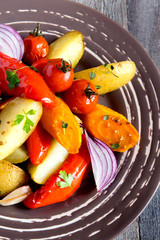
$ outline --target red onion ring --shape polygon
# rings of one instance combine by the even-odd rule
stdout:
[[[21,60],[23,56],[24,52],[24,45],[23,40],[19,34],[16,30],[9,26],[4,24],[0,24],[0,51],[9,56],[16,59]]]

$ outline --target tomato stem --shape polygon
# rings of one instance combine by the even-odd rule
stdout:
[[[71,67],[72,69],[71,65],[72,64],[70,64],[62,58],[61,61],[61,65],[59,68],[57,64],[56,68],[57,66],[57,70],[58,69],[62,71],[64,73],[71,71]]]
[[[84,91],[85,93],[87,98],[90,99],[92,95],[99,95],[94,91],[92,91],[94,90],[90,88],[90,83],[88,83],[88,85]]]
[[[40,29],[40,23],[37,23],[37,27],[35,28],[34,29],[32,33],[31,34],[35,37],[43,36],[42,31]]]

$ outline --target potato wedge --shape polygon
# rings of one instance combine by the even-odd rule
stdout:
[[[24,144],[18,148],[12,153],[4,159],[2,160],[5,160],[15,164],[21,163],[25,161],[29,158],[27,149],[25,145]]]
[[[139,139],[139,135],[137,131],[133,125],[121,114],[118,113],[111,109],[99,104],[97,104],[96,108],[90,113],[84,115],[83,114],[81,118],[84,126],[91,135],[95,137],[104,142],[115,151],[119,152],[123,152],[131,148],[137,143]]]
[[[0,197],[4,196],[11,192],[17,188],[27,183],[29,179],[28,175],[20,168],[9,162],[4,160],[1,160],[0,163]]]
[[[0,160],[4,159],[12,153],[19,147],[24,143],[31,133],[32,133],[41,117],[42,113],[42,103],[38,102],[28,99],[16,97],[11,101],[8,103],[6,107],[1,110],[0,115],[0,123],[1,121],[0,128]],[[28,133],[23,129],[26,121],[27,117],[32,121],[32,125],[31,128]],[[20,117],[20,115],[24,117],[21,122],[20,122],[16,125],[14,125],[14,122],[19,114]],[[33,110],[36,112],[33,114],[28,114],[26,118],[25,113],[30,112],[28,111]]]
[[[136,66],[134,62],[132,61],[121,61],[123,62],[119,62],[108,64],[107,66],[107,64],[92,68],[88,69],[75,73],[75,78],[78,79],[86,79],[91,81],[96,87],[98,91],[99,95],[107,93],[115,90],[128,83],[134,76],[136,72]]]
[[[33,181],[39,184],[44,184],[51,174],[57,170],[61,165],[68,155],[68,151],[63,147],[53,138],[51,144],[51,146],[47,154],[47,155],[43,161],[43,162],[38,165],[37,166],[30,163],[28,165],[28,171]]]
[[[73,154],[78,152],[81,145],[81,140],[82,140],[80,127],[75,117],[71,111],[66,103],[60,98],[57,98],[58,102],[56,107],[54,108],[49,108],[45,106],[43,106],[43,113],[40,121],[44,129],[50,133],[62,146],[68,150],[68,152]]]
[[[78,31],[70,31],[62,36],[52,43],[50,44],[49,53],[47,57],[48,58],[50,59],[55,58],[62,58],[67,61],[72,63],[72,67],[74,68],[77,64],[81,58],[84,52],[84,46],[85,48],[84,42],[84,38],[82,34]]]

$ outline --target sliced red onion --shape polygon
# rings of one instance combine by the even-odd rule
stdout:
[[[86,136],[87,144],[91,158],[91,161],[94,178],[95,179],[96,187],[98,192],[102,190],[107,187],[112,180],[115,175],[117,168],[117,162],[114,154],[112,150],[103,142],[94,137],[92,138],[88,135],[87,131],[84,129],[85,134]]]
[[[24,52],[24,45],[23,40],[17,31],[13,29],[13,28],[9,26],[4,24],[0,24],[0,51],[9,56],[16,59],[21,60],[23,56]]]

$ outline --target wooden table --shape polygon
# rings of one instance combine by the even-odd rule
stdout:
[[[97,10],[111,18],[125,28],[137,39],[150,55],[160,71],[160,6],[160,0],[71,0],[73,1],[84,4]],[[113,240],[160,240],[160,186],[159,188],[149,204],[137,219],[122,233]]]

